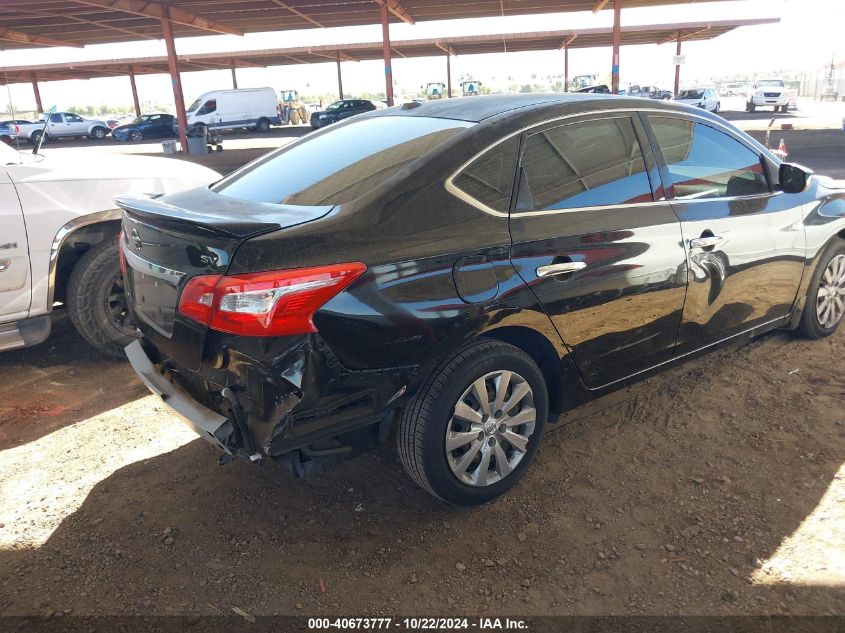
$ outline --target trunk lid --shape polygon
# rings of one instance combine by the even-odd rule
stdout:
[[[178,314],[177,309],[180,294],[189,279],[198,275],[225,274],[236,250],[244,241],[258,235],[312,221],[329,214],[332,207],[299,207],[250,202],[229,198],[203,188],[163,198],[139,197],[118,197],[115,202],[124,210],[122,246],[127,264],[126,277],[127,293],[142,332],[164,354],[186,368],[197,369],[201,363],[207,328]]]

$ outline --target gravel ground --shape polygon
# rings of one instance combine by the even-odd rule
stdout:
[[[840,373],[845,333],[813,343],[776,332],[741,348],[728,348],[688,362],[569,414],[549,433],[527,478],[504,499],[473,511],[448,509],[418,489],[404,475],[391,445],[302,482],[272,468],[237,462],[218,467],[214,449],[194,437],[142,388],[125,364],[103,362],[86,349],[62,318],[55,329],[63,349],[48,345],[0,357],[0,612],[11,614],[231,614],[234,607],[251,614],[649,614],[845,614],[845,409],[845,377]]]

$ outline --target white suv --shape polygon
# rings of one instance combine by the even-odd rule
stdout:
[[[768,107],[773,106],[775,111],[787,112],[790,104],[790,99],[789,92],[782,79],[764,79],[756,82],[748,89],[746,97],[746,112],[754,112],[757,107]]]

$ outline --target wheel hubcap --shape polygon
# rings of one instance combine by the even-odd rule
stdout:
[[[474,486],[487,486],[495,483],[510,475],[526,454],[529,440],[534,431],[536,422],[536,411],[533,404],[533,392],[527,381],[515,372],[502,370],[491,372],[477,379],[466,389],[456,404],[446,432],[445,445],[448,463],[454,475],[463,483]]]
[[[845,255],[838,255],[830,261],[821,278],[817,298],[816,311],[817,319],[820,325],[827,329],[834,327],[842,318],[845,313]]]

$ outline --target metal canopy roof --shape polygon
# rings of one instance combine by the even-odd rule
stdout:
[[[390,46],[397,57],[427,57],[443,55],[448,51],[455,55],[550,50],[561,48],[565,40],[570,48],[580,48],[612,46],[612,28],[602,28],[467,36],[437,39],[393,41]],[[348,44],[184,55],[179,56],[181,72],[250,67],[260,67],[329,62],[340,58],[342,62],[382,59],[382,42]],[[0,84],[73,79],[85,79],[113,76],[125,76],[131,71],[138,75],[168,72],[167,57],[138,58],[8,67],[0,70]],[[762,19],[683,23],[643,26],[622,26],[622,45],[653,44],[674,41],[680,32],[683,41],[712,39],[739,27],[776,23],[779,19]]]
[[[340,2],[327,0],[1,0],[0,5],[0,49],[15,49],[39,46],[74,46],[161,38],[161,16],[169,13],[176,37],[181,37],[222,33],[241,35],[246,33],[291,30],[309,28],[380,24],[380,5],[387,4],[392,20],[408,22],[582,11],[611,9],[613,0],[344,0]],[[621,0],[623,9],[715,1],[710,0]]]

